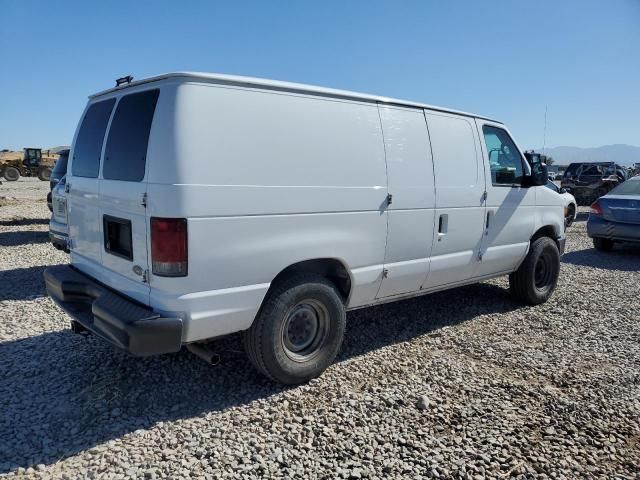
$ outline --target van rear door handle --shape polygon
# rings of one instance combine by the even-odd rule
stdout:
[[[493,213],[492,211],[488,211],[486,215],[485,234],[486,235],[488,235],[491,221],[491,218]]]
[[[70,191],[70,186],[72,186],[68,183],[66,183],[65,186],[65,193],[69,193]]]

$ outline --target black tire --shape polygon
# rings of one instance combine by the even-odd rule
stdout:
[[[609,251],[613,248],[614,244],[614,241],[610,239],[604,238],[595,237],[594,236],[593,241],[594,248],[600,251]]]
[[[560,269],[560,256],[558,247],[554,240],[548,237],[540,237],[532,242],[527,256],[519,268],[509,276],[510,291],[515,298],[530,305],[536,305],[546,302],[550,297],[556,287]]]
[[[323,277],[312,274],[296,274],[278,283],[268,295],[251,327],[244,332],[244,346],[250,360],[257,370],[272,380],[285,384],[298,384],[319,376],[334,360],[342,344],[346,322],[345,309],[342,298],[335,285]]]
[[[568,207],[568,211],[567,215],[565,219],[565,228],[567,228],[571,226],[572,225],[575,218],[576,212],[575,206],[571,203]]]
[[[52,172],[51,168],[47,167],[43,167],[45,168],[41,168],[38,172],[38,178],[42,181],[49,181]]]
[[[20,177],[20,173],[18,169],[10,166],[5,168],[3,174],[4,178],[8,181],[17,181]]]

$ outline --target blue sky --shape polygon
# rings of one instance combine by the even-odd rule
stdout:
[[[548,108],[547,146],[568,145],[586,147],[615,143],[640,144],[640,0],[612,0],[352,1],[146,1],[124,2],[0,0],[0,148],[46,147],[70,143],[88,94],[113,86],[115,78],[129,73],[139,78],[169,71],[184,70],[228,73],[287,80],[403,98],[479,113],[505,121],[523,148],[542,147],[545,104]]]

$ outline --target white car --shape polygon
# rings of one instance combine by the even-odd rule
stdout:
[[[176,72],[134,82],[128,77],[118,80],[116,87],[91,96],[74,137],[67,175],[70,263],[45,270],[46,291],[72,317],[75,331],[84,328],[138,356],[188,350],[211,360],[207,340],[243,330],[246,352],[257,370],[281,383],[300,383],[318,375],[333,362],[342,342],[347,310],[421,295],[508,274],[513,296],[528,304],[545,302],[555,290],[564,243],[564,201],[547,187],[547,168],[541,163],[528,163],[503,123],[485,117],[414,102],[305,85],[234,76]]]
[[[66,176],[63,176],[53,188],[51,195],[51,201],[52,215],[49,226],[49,237],[51,242],[55,248],[68,252],[68,229],[67,202],[65,190],[66,182]]]
[[[573,224],[577,215],[577,203],[575,198],[572,194],[568,192],[563,188],[558,187],[553,181],[549,180],[547,183],[547,187],[552,190],[558,193],[564,200],[565,210],[564,208],[565,224],[566,229]]]

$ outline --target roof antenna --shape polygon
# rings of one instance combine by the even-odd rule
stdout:
[[[121,77],[116,79],[116,87],[118,87],[123,84],[130,84],[132,81],[134,77],[131,75],[126,75],[128,76]]]
[[[547,105],[545,105],[544,123],[543,140],[543,144],[542,153],[544,156],[545,152],[546,142],[547,120]]]

